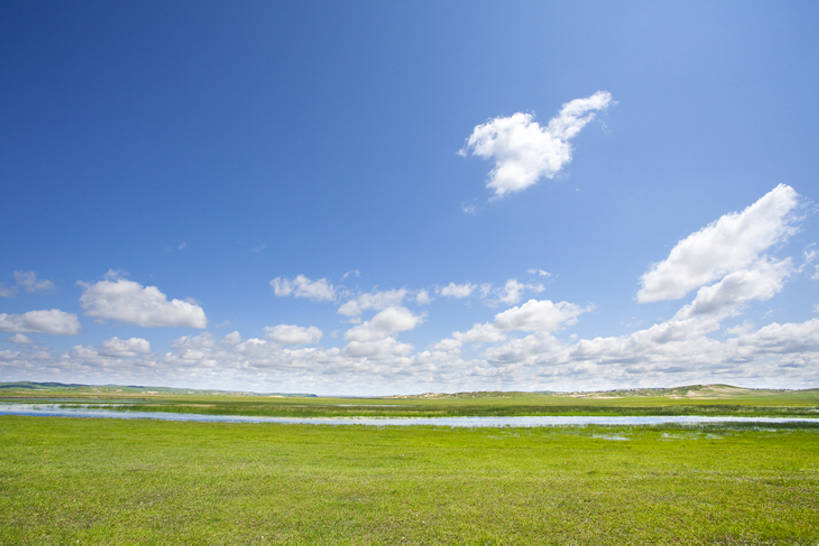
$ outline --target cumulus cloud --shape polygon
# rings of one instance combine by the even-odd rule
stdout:
[[[789,185],[781,184],[741,212],[729,213],[677,243],[665,260],[654,264],[641,278],[641,287],[637,295],[638,302],[647,302],[681,298],[694,289],[753,263],[767,250],[774,245],[787,239],[795,230],[794,224],[797,219],[794,211],[798,203],[798,195]]]
[[[18,333],[8,339],[10,342],[18,344],[29,344],[33,341],[27,336],[23,334]]]
[[[372,319],[350,329],[345,334],[345,338],[352,341],[365,342],[387,337],[397,332],[410,330],[414,328],[423,321],[423,317],[415,315],[406,307],[395,307],[387,308],[375,315]]]
[[[721,382],[752,386],[815,386],[819,376],[815,363],[819,357],[819,317],[800,323],[772,323],[755,330],[749,326],[732,330],[723,340],[708,337],[709,328],[701,325],[714,322],[699,316],[685,321],[671,321],[623,336],[587,339],[565,344],[548,333],[534,332],[521,337],[489,342],[481,358],[464,359],[460,354],[461,342],[451,337],[424,351],[413,354],[413,347],[390,336],[365,341],[351,340],[345,348],[289,347],[253,337],[242,343],[237,331],[218,341],[208,333],[178,338],[164,354],[141,353],[130,357],[103,355],[103,349],[77,346],[66,354],[54,353],[37,345],[22,345],[9,349],[0,349],[0,371],[6,376],[30,377],[35,380],[54,380],[157,384],[183,384],[194,386],[340,394],[377,394],[407,392],[507,389],[539,390],[548,389],[565,390]],[[493,334],[489,323],[480,323],[463,334],[462,339],[480,341]]]
[[[539,300],[531,299],[522,305],[511,308],[496,315],[494,321],[495,326],[503,330],[511,330],[537,332],[550,332],[564,325],[570,325],[577,322],[577,317],[585,310],[569,302],[563,301],[556,303],[550,300]]]
[[[284,324],[264,328],[267,336],[271,340],[277,343],[285,345],[313,345],[319,342],[322,336],[322,331],[318,328],[314,326],[305,327],[296,325]]]
[[[515,304],[519,303],[524,293],[528,291],[539,293],[544,291],[545,287],[541,284],[535,283],[522,283],[514,279],[509,279],[505,284],[499,298],[501,302],[508,304]]]
[[[77,316],[57,309],[28,311],[22,314],[12,314],[0,313],[0,331],[15,333],[46,333],[56,335],[73,335],[80,332],[80,324]]]
[[[325,277],[317,280],[312,280],[301,274],[292,279],[277,277],[271,280],[269,284],[273,287],[275,295],[282,297],[292,296],[298,298],[304,298],[316,301],[332,301],[336,299],[336,293],[335,288]]]
[[[223,343],[229,345],[236,345],[241,343],[241,334],[237,331],[233,331],[224,336],[222,340]]]
[[[358,316],[364,311],[369,309],[382,310],[388,307],[396,306],[400,305],[407,294],[407,290],[402,288],[360,294],[355,298],[346,302],[338,308],[338,313],[347,316]]]
[[[734,313],[739,305],[750,300],[768,300],[781,291],[787,278],[793,270],[792,262],[789,258],[781,261],[769,260],[760,260],[750,267],[736,271],[727,275],[717,283],[699,289],[693,301],[679,311],[676,318],[688,318],[701,315],[727,316]]]
[[[85,289],[80,299],[80,303],[85,313],[89,316],[102,319],[109,319],[145,327],[183,327],[206,328],[207,320],[203,309],[198,305],[177,299],[169,300],[156,286],[143,286],[136,282],[119,278],[110,278],[93,284],[77,283]]]
[[[737,340],[742,345],[751,349],[753,355],[761,352],[778,354],[801,353],[810,353],[819,351],[819,319],[815,318],[802,323],[773,323],[765,326],[754,332],[739,336]]]
[[[491,323],[476,323],[468,330],[464,332],[459,331],[453,332],[452,337],[460,343],[470,343],[474,345],[482,345],[488,343],[493,343],[502,341],[506,339],[506,334]]]
[[[570,142],[595,116],[597,112],[608,107],[612,100],[610,92],[598,91],[589,97],[576,99],[564,104],[556,117],[550,120],[546,128],[539,125],[532,114],[519,112],[507,117],[498,117],[475,127],[461,151],[462,155],[470,154],[493,160],[495,165],[490,174],[487,186],[499,197],[508,193],[520,191],[534,184],[541,178],[553,178],[572,158],[572,148]]]
[[[343,355],[354,358],[389,358],[397,356],[404,356],[411,352],[413,348],[410,344],[399,342],[392,337],[382,337],[384,338],[365,340],[354,340],[344,347]]]
[[[438,292],[441,296],[450,297],[460,299],[468,297],[472,294],[477,287],[478,286],[469,282],[458,284],[451,282],[446,286],[439,289]]]
[[[127,339],[122,339],[114,337],[103,341],[100,345],[98,352],[100,355],[119,357],[133,357],[144,354],[150,353],[150,344],[146,339],[134,337]]]
[[[17,285],[27,292],[40,292],[54,289],[55,285],[52,281],[45,279],[39,279],[34,271],[14,271],[13,273]]]

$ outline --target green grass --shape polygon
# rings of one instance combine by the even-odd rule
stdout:
[[[814,425],[768,429],[749,427],[590,427],[523,429],[469,429],[188,423],[0,416],[0,543],[137,542],[166,543],[352,542],[411,543],[472,542],[537,543],[778,542],[814,544],[819,540],[819,456],[819,429]]]

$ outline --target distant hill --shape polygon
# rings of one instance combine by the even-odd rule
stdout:
[[[427,393],[415,395],[397,395],[390,398],[411,399],[446,399],[497,398],[540,395],[558,397],[585,398],[594,398],[603,399],[607,398],[646,397],[687,398],[728,398],[742,396],[761,396],[788,393],[808,393],[819,389],[803,389],[799,390],[785,389],[748,388],[722,384],[714,384],[698,385],[700,384],[666,388],[645,388],[619,389],[603,391],[582,391],[568,392],[546,391],[525,392],[517,391],[484,391],[449,393]]]
[[[237,391],[206,389],[195,389],[133,385],[93,385],[69,383],[20,381],[22,382],[0,382],[0,390],[21,390],[63,392],[74,394],[102,394],[106,393],[117,394],[142,394],[146,395],[159,394],[170,394],[189,395],[193,394],[208,395],[255,396],[304,397],[317,397],[313,393],[256,393],[244,391]]]
[[[554,391],[484,391],[449,393],[429,393],[410,395],[395,395],[369,398],[404,399],[408,400],[419,399],[496,399],[530,397],[548,397],[586,399],[648,398],[657,397],[676,399],[722,399],[749,396],[755,397],[780,395],[786,393],[819,394],[819,389],[803,389],[799,390],[781,389],[747,388],[724,384],[697,384],[666,388],[642,388],[595,391],[560,392]],[[133,385],[93,385],[70,383],[20,381],[0,383],[0,393],[13,391],[38,392],[43,394],[90,395],[110,394],[115,395],[201,395],[287,397],[318,397],[310,393],[263,393],[210,389],[197,389]]]

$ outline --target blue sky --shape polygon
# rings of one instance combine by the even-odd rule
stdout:
[[[819,7],[813,2],[513,2],[320,2],[318,3],[130,2],[5,2],[0,8],[0,51],[2,55],[0,158],[2,251],[0,255],[0,380],[54,380],[346,394],[381,394],[488,389],[565,390],[718,382],[755,386],[808,387],[819,381],[818,156]]]

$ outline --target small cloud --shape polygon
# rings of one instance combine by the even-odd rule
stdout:
[[[304,298],[316,301],[332,301],[336,299],[336,292],[335,287],[324,278],[319,279],[314,281],[301,274],[292,279],[277,277],[271,280],[269,284],[274,290],[276,296],[283,297],[292,296],[296,298]]]
[[[224,336],[222,341],[226,344],[231,345],[236,345],[241,343],[241,334],[237,331],[232,331]]]
[[[426,289],[420,289],[416,295],[416,303],[419,305],[427,305],[433,301],[431,297]]]
[[[606,109],[612,102],[611,93],[599,90],[590,97],[575,99],[563,105],[558,115],[550,120],[545,128],[534,121],[534,114],[518,112],[508,117],[498,117],[475,127],[460,152],[465,157],[467,153],[494,161],[494,167],[490,173],[486,186],[494,191],[494,197],[502,197],[508,193],[521,191],[533,185],[543,177],[553,179],[572,158],[572,148],[570,142],[595,116],[597,112]]]
[[[0,313],[0,331],[12,333],[48,333],[54,335],[74,335],[80,332],[80,324],[77,316],[57,309],[28,311],[22,314],[12,314]]]
[[[259,243],[259,244],[250,248],[251,252],[258,254],[262,252],[266,248],[266,244],[264,243]]]
[[[176,251],[179,252],[184,251],[187,246],[187,245],[186,241],[182,241],[176,248]]]
[[[470,296],[477,287],[475,284],[468,282],[462,284],[458,284],[451,282],[446,286],[439,289],[438,292],[441,296],[450,297],[460,299]]]
[[[531,268],[526,271],[530,275],[534,275],[542,277],[549,277],[552,275],[547,271],[542,269],[536,268]]]
[[[128,276],[128,273],[124,271],[115,269],[108,269],[104,275],[104,280],[117,280]]]
[[[531,299],[522,305],[508,309],[496,315],[494,321],[494,325],[502,330],[509,330],[550,332],[563,325],[574,325],[577,321],[577,317],[586,310],[572,303],[564,301],[555,303],[549,300],[539,300]]]
[[[18,344],[29,344],[33,341],[27,336],[21,333],[19,333],[7,339],[11,342]]]
[[[346,339],[358,342],[369,342],[386,338],[398,332],[410,330],[414,328],[423,321],[424,315],[415,315],[408,309],[404,307],[396,306],[387,308],[375,315],[372,319],[352,328],[345,333]]]
[[[545,289],[542,284],[522,283],[514,279],[509,279],[505,284],[499,297],[500,301],[506,304],[516,304],[520,302],[523,295],[527,291],[539,293],[544,291]]]
[[[464,214],[469,215],[475,215],[477,211],[477,207],[474,203],[470,203],[468,204],[462,204],[461,209]]]
[[[128,339],[121,339],[117,337],[113,337],[102,342],[97,353],[107,356],[126,358],[150,353],[150,344],[146,339],[133,337]]]
[[[322,331],[318,328],[314,326],[305,327],[296,325],[284,324],[264,328],[268,338],[277,343],[285,345],[314,345],[319,342],[322,336]]]
[[[52,281],[44,279],[38,279],[36,273],[32,271],[25,272],[23,271],[14,271],[13,274],[18,286],[29,293],[46,291],[55,289],[55,285]]]
[[[394,306],[399,306],[407,294],[407,290],[403,288],[380,291],[375,291],[368,293],[359,294],[356,298],[349,300],[339,307],[338,312],[343,315],[352,317],[357,316],[369,309],[382,310]]]
[[[203,309],[197,304],[177,299],[168,300],[167,296],[154,286],[143,286],[139,283],[118,277],[118,272],[109,271],[106,275],[106,280],[91,284],[77,282],[85,291],[79,300],[86,315],[102,319],[109,319],[145,327],[181,327],[206,328],[207,320]]]
[[[343,274],[341,279],[344,280],[348,278],[348,277],[352,277],[359,278],[360,276],[360,272],[357,268],[352,270],[348,271]]]

